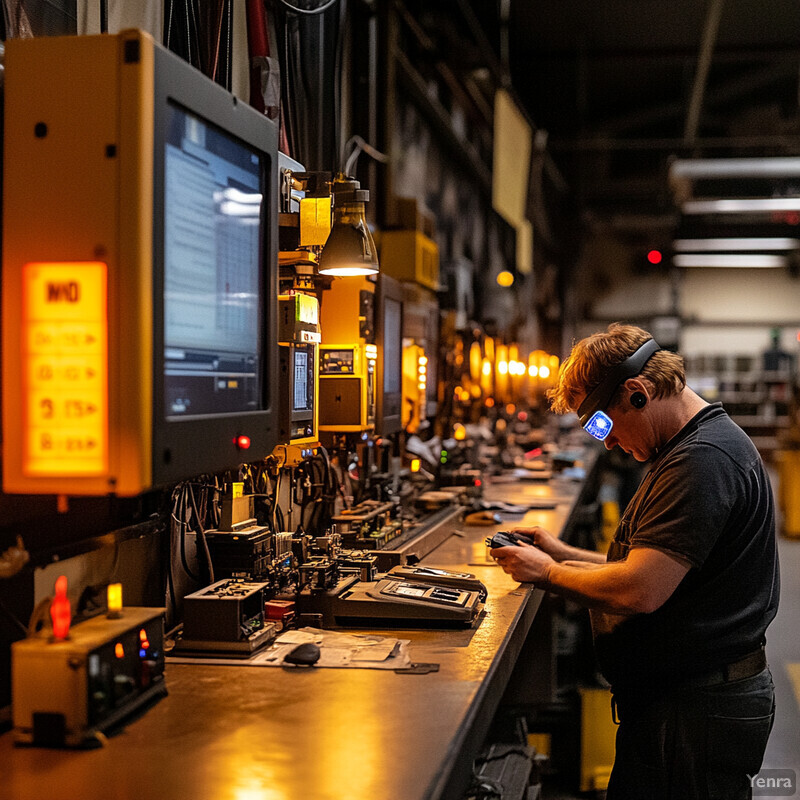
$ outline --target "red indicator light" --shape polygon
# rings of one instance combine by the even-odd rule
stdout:
[[[245,450],[250,448],[251,442],[250,437],[244,435],[240,435],[234,439],[234,444],[240,449]]]
[[[648,252],[647,257],[648,262],[654,265],[661,263],[663,257],[661,251],[654,249]]]
[[[518,419],[523,422],[527,421],[528,416],[526,411],[523,410],[518,413]]]
[[[50,606],[50,613],[53,629],[53,635],[55,639],[62,640],[68,638],[71,620],[71,607],[70,602],[67,596],[67,580],[66,576],[62,575],[57,578],[55,585],[55,596]]]
[[[483,486],[482,485],[482,480],[480,479],[475,479],[474,485],[477,487]]]

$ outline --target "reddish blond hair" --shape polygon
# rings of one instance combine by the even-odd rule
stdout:
[[[606,332],[597,333],[585,338],[574,345],[570,354],[561,367],[556,386],[548,392],[552,410],[561,414],[576,410],[580,400],[600,383],[607,368],[622,362],[653,336],[637,326],[612,323]],[[654,397],[664,397],[680,393],[686,386],[683,358],[677,354],[666,350],[658,350],[647,362],[638,377],[651,384]]]

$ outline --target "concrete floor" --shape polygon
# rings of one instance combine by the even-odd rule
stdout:
[[[800,539],[788,539],[781,537],[778,542],[781,567],[781,602],[777,616],[767,632],[767,653],[776,689],[776,719],[766,753],[764,767],[794,769],[796,775],[800,776]]]

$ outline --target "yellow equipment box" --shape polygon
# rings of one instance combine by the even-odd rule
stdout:
[[[3,208],[3,487],[6,492],[90,495],[133,495],[205,472],[218,471],[267,456],[277,441],[277,126],[138,30],[114,35],[14,39],[6,43]]]

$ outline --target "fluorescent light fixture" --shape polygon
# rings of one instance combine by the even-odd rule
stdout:
[[[778,268],[786,266],[787,260],[783,255],[727,253],[687,253],[673,255],[673,264],[678,267],[690,268],[697,267],[724,268]]]
[[[669,171],[670,177],[694,179],[707,178],[777,178],[800,177],[800,157],[772,157],[768,158],[697,159],[677,160],[670,165]]]
[[[723,213],[740,213],[755,212],[766,213],[778,211],[800,211],[800,197],[785,198],[724,198],[700,200],[690,200],[683,203],[681,209],[684,214],[693,215]]]
[[[747,237],[745,238],[716,238],[694,239],[678,239],[673,241],[673,248],[680,252],[715,252],[758,251],[791,250],[800,247],[800,239],[781,237]]]

